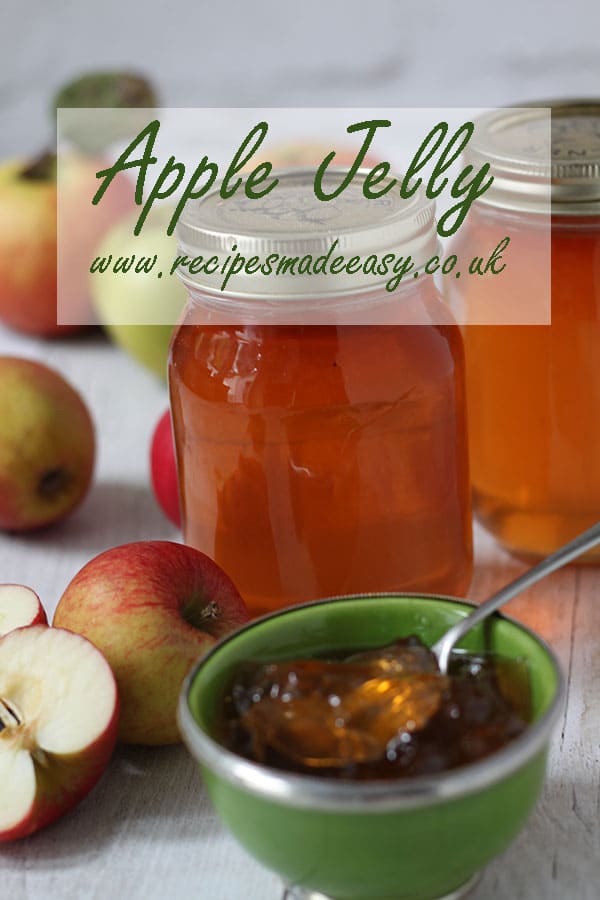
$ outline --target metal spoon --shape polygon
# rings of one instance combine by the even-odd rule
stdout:
[[[515,596],[557,569],[567,564],[593,547],[600,543],[600,523],[598,523],[566,544],[498,591],[466,617],[450,628],[431,648],[437,658],[441,674],[447,674],[450,655],[453,648],[474,626],[486,618]]]

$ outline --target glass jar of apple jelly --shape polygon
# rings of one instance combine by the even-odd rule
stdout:
[[[465,594],[472,571],[471,511],[468,475],[462,337],[429,276],[412,274],[392,293],[385,289],[385,277],[369,272],[299,274],[240,271],[221,291],[222,269],[209,274],[192,266],[180,270],[191,298],[171,343],[169,378],[185,541],[211,556],[231,576],[254,615],[306,600],[340,593],[409,590]],[[319,201],[313,191],[314,170],[280,171],[278,187],[262,199],[220,199],[218,190],[186,206],[178,226],[179,252],[189,259],[218,257],[220,267],[237,254],[262,261],[275,254],[317,261],[330,251],[350,257],[396,252],[422,262],[436,251],[436,229],[432,204],[419,192],[408,202],[390,194],[378,201],[362,198],[362,172],[336,200]],[[343,170],[332,170],[324,182],[331,191]]]
[[[507,264],[518,269],[523,303],[540,291],[546,279],[551,295],[551,325],[502,326],[470,325],[464,329],[467,370],[471,471],[476,515],[506,548],[528,559],[546,555],[600,518],[600,102],[551,103],[551,115],[536,108],[490,112],[478,122],[468,161],[489,161],[497,183],[474,206],[452,249],[456,254],[476,254],[478,245],[512,234]],[[471,301],[484,300],[491,281],[470,280]],[[546,130],[546,158],[538,153]],[[491,279],[492,290],[501,290],[502,279]],[[600,559],[598,550],[583,559]],[[545,255],[544,241],[552,254]]]

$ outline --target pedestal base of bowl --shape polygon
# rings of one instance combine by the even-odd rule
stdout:
[[[288,886],[284,892],[282,900],[336,900],[336,898],[329,897],[323,894],[305,889],[300,887]],[[443,895],[442,897],[430,898],[430,900],[461,900],[467,896],[479,880],[482,872],[478,872],[466,882],[455,890],[448,894]],[[386,900],[397,900],[391,897]]]

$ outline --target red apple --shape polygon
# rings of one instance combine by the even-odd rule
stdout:
[[[168,518],[177,526],[181,527],[178,478],[170,413],[168,409],[160,419],[154,432],[151,447],[150,459],[152,484],[157,501]]]
[[[92,420],[79,394],[54,370],[31,360],[5,356],[0,358],[0,529],[12,531],[24,531],[48,525],[65,517],[82,501],[90,485],[94,465],[95,441]]]
[[[121,700],[119,738],[126,743],[166,744],[180,741],[176,718],[176,708],[183,679],[196,659],[219,639],[250,618],[237,590],[227,575],[209,558],[193,548],[177,543],[157,541],[127,544],[108,550],[90,561],[73,579],[60,599],[53,624],[84,635],[103,652],[115,673]]]
[[[56,158],[50,154],[45,154],[31,164],[21,161],[6,162],[0,166],[0,320],[12,328],[30,334],[48,337],[70,333],[94,321],[89,300],[89,269],[95,248],[108,228],[122,215],[133,208],[132,183],[123,176],[112,183],[102,203],[94,207],[90,202],[98,183],[94,173],[104,165],[101,160],[71,154],[61,159],[61,204],[60,211],[61,315],[65,325],[57,326],[57,195]]]
[[[0,841],[7,841],[27,836],[55,820],[81,800],[97,782],[110,759],[116,740],[118,713],[118,697],[114,677],[105,659],[87,640],[70,632],[39,625],[13,631],[0,638],[0,780],[2,800],[0,804]]]
[[[56,228],[57,196],[52,157],[44,157],[32,165],[19,161],[4,163],[0,168],[0,319],[15,329],[35,334],[47,335],[57,333],[56,318],[57,247]]]
[[[40,624],[47,625],[47,617],[37,594],[30,588],[22,585],[12,584],[0,584],[0,637],[18,628]]]
[[[90,267],[107,232],[134,208],[134,183],[121,173],[114,178],[101,201],[94,206],[91,201],[100,185],[95,173],[105,168],[107,162],[98,157],[86,157],[72,152],[61,155],[58,182],[58,293],[54,313],[61,322],[77,325],[91,325],[97,322],[93,307],[90,280]]]

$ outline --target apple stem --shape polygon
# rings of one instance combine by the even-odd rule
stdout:
[[[56,158],[55,154],[49,151],[44,151],[37,157],[28,163],[20,172],[20,177],[26,180],[50,181],[56,178]]]
[[[13,729],[21,724],[21,720],[11,705],[9,705],[7,701],[0,697],[0,731],[7,729]]]
[[[201,605],[202,599],[194,596],[182,610],[182,615],[185,621],[194,628],[201,629],[205,626],[207,622],[213,622],[217,620],[221,617],[221,610],[219,604],[214,600]]]
[[[219,605],[216,601],[211,601],[202,608],[200,615],[201,620],[214,620],[218,618],[221,613]]]

